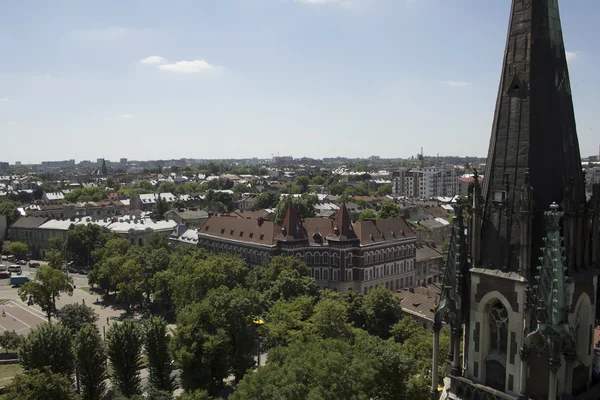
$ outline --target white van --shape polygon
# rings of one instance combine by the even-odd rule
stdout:
[[[22,271],[21,266],[19,265],[13,264],[8,266],[8,271],[11,272],[21,273]]]

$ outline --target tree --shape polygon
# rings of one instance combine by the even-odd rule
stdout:
[[[91,266],[93,260],[92,255],[95,249],[104,245],[106,241],[106,235],[102,232],[102,228],[95,224],[88,224],[84,225],[77,225],[68,231],[65,243],[66,250],[69,257],[79,265],[87,266]]]
[[[63,253],[65,249],[65,239],[61,236],[58,235],[50,237],[47,241],[47,245],[50,251],[51,250],[55,250],[62,254],[64,254]]]
[[[329,194],[336,196],[337,196],[341,195],[344,191],[344,189],[340,184],[336,183],[337,184],[330,185],[328,188]]]
[[[59,312],[58,318],[60,323],[69,329],[69,331],[75,336],[81,329],[81,328],[88,324],[94,325],[98,320],[98,316],[91,307],[77,303],[72,303],[64,306]]]
[[[24,370],[29,371],[37,369],[41,370],[45,367],[49,367],[53,373],[59,373],[69,377],[72,375],[75,362],[72,345],[72,337],[70,331],[65,327],[59,324],[44,323],[31,330],[23,342],[18,352],[18,356],[21,364]]]
[[[48,321],[50,322],[52,314],[56,312],[56,299],[60,297],[61,293],[66,293],[71,297],[74,291],[72,278],[66,276],[64,272],[47,266],[42,266],[37,269],[34,280],[27,282],[19,289],[18,294],[23,302],[31,302],[39,306],[47,315]]]
[[[0,215],[5,215],[7,219],[7,227],[12,225],[20,216],[20,214],[17,208],[20,205],[16,202],[8,200],[0,200]]]
[[[23,340],[23,336],[9,331],[5,331],[0,337],[0,346],[4,348],[6,353],[8,353],[9,349],[14,350],[18,349],[21,345]]]
[[[301,193],[305,193],[308,189],[308,187],[310,182],[308,177],[306,176],[298,176],[295,183],[301,188]]]
[[[324,178],[320,175],[316,175],[316,176],[312,178],[311,183],[313,185],[315,185],[319,186],[324,184],[325,182]]]
[[[180,379],[182,388],[187,391],[192,391],[205,388],[211,395],[217,395],[223,386],[223,379],[229,375],[228,350],[228,338],[225,329],[214,325],[212,315],[214,311],[214,306],[205,301],[198,303],[191,303],[177,314],[177,326],[173,336],[171,348],[177,366],[181,371]]]
[[[144,270],[143,265],[139,263],[134,259],[127,259],[121,266],[118,277],[119,281],[116,286],[117,291],[117,300],[122,303],[126,304],[128,312],[132,303],[137,303],[142,309],[144,298],[144,289],[143,285],[144,281]]]
[[[359,221],[362,221],[366,219],[376,219],[377,217],[377,215],[375,211],[371,209],[364,209],[359,215]]]
[[[379,213],[379,217],[382,219],[401,217],[401,211],[399,206],[392,200],[388,199],[383,201]]]
[[[365,324],[364,328],[371,334],[386,339],[390,337],[390,330],[401,318],[401,309],[400,302],[396,296],[390,291],[383,287],[379,286],[372,290],[364,297],[363,312],[365,319]]]
[[[51,268],[57,269],[61,269],[65,264],[65,261],[63,257],[63,253],[59,251],[54,249],[51,249],[46,252],[45,260]]]
[[[262,327],[261,331],[264,336],[264,343],[269,348],[273,348],[279,346],[287,346],[293,342],[304,341],[307,333],[305,328],[308,320],[313,315],[313,309],[316,299],[312,297],[303,296],[288,300],[281,300],[276,302],[270,309],[265,317],[265,323]]]
[[[214,398],[210,396],[208,392],[204,390],[195,390],[197,391],[190,392],[186,392],[177,397],[176,400],[210,400],[214,399]]]
[[[312,341],[305,343],[295,343],[287,347],[282,347],[269,350],[269,362],[254,373],[246,376],[239,384],[236,391],[230,398],[234,400],[249,399],[273,400],[278,399],[317,399],[340,400],[365,400],[376,397],[369,396],[374,388],[376,371],[375,360],[373,356],[356,357],[354,348],[350,343],[335,339],[328,339],[321,341]],[[395,379],[403,379],[400,375]]]
[[[288,205],[291,202],[299,219],[302,219],[314,217],[316,213],[314,206],[319,202],[316,196],[308,195],[304,195],[300,197],[294,198],[290,196],[283,196],[277,205],[275,212],[275,221],[280,223],[284,219],[287,211]]]
[[[156,221],[160,221],[164,219],[165,219],[165,213],[171,209],[171,207],[167,201],[163,199],[161,195],[157,194],[156,202],[152,208],[152,219]]]
[[[379,187],[376,192],[379,196],[391,195],[393,191],[393,186],[390,182],[389,184],[385,184]]]
[[[171,357],[169,351],[170,336],[167,331],[167,322],[162,318],[153,316],[144,322],[145,334],[145,353],[148,360],[149,380],[150,384],[154,389],[162,391],[172,392],[176,386],[172,374]]]
[[[26,254],[28,254],[29,250],[28,246],[24,243],[20,242],[11,242],[7,247],[9,252],[13,255],[18,259],[20,259],[24,258]]]
[[[7,399],[12,400],[37,400],[41,399],[64,400],[75,400],[76,396],[73,392],[72,385],[68,376],[54,373],[48,368],[40,370],[35,369],[15,376],[7,395]]]
[[[132,397],[130,396],[141,394],[141,378],[139,372],[143,365],[142,360],[143,332],[141,328],[130,319],[126,319],[121,323],[113,323],[107,333],[107,351],[112,369],[111,380],[125,396]]]
[[[257,317],[263,312],[259,304],[259,296],[257,292],[251,289],[246,289],[238,286],[232,290],[222,287],[211,292],[204,301],[213,306],[212,322],[214,325],[213,330],[221,327],[225,330],[228,340],[228,354],[229,370],[235,377],[236,382],[242,379],[247,370],[254,368],[255,364],[253,354],[257,341],[257,331],[253,321]]]
[[[348,339],[352,337],[351,327],[348,323],[348,313],[346,305],[338,296],[333,296],[331,292],[325,292],[320,300],[314,307],[314,313],[309,320],[311,332],[324,339]]]
[[[263,191],[256,199],[253,207],[255,210],[266,209],[270,209],[276,207],[279,200],[277,193],[273,191]]]
[[[82,326],[78,331],[75,337],[74,344],[74,348],[77,368],[82,388],[82,397],[86,400],[101,400],[106,390],[106,380],[108,376],[106,368],[106,349],[97,329],[94,325],[88,323]]]

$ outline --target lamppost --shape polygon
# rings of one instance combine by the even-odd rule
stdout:
[[[252,320],[252,321],[256,327],[257,331],[257,341],[256,345],[257,349],[257,365],[259,368],[260,364],[261,342],[261,340],[260,334],[258,334],[258,328],[264,324],[264,322],[261,317],[257,317]]]

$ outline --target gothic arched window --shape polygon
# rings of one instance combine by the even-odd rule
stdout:
[[[508,313],[502,304],[499,303],[490,308],[490,354],[506,355],[508,339]]]
[[[508,342],[508,323],[509,321],[507,309],[500,303],[496,303],[490,308],[489,315],[489,351],[486,360],[486,385],[500,391],[505,391],[506,367],[506,358]]]

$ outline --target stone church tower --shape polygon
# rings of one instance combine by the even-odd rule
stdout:
[[[437,372],[443,355],[439,355],[439,331],[443,322],[451,327],[451,349],[448,359],[447,386],[443,396],[456,399],[570,399],[593,393],[595,380],[593,376],[593,344],[597,298],[597,276],[600,265],[600,187],[596,186],[589,201],[586,197],[568,71],[557,0],[513,0],[503,67],[492,130],[483,186],[475,179],[468,201],[457,206],[449,252],[445,269],[441,301],[435,313],[433,371]],[[432,399],[438,398],[438,376],[434,372],[432,382]]]

